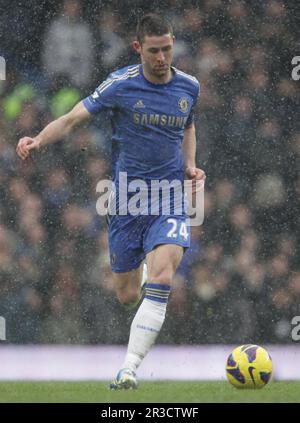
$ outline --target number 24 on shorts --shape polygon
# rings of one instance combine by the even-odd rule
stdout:
[[[178,236],[178,222],[177,220],[173,218],[169,218],[167,221],[168,223],[172,225],[172,226],[167,235],[167,237],[172,238],[177,238]],[[186,223],[187,222],[180,222],[179,233],[180,236],[186,240],[187,240],[189,235],[187,230]]]

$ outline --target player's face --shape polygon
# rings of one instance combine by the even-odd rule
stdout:
[[[145,69],[150,75],[159,79],[166,77],[170,72],[170,67],[172,63],[173,56],[173,52],[174,38],[171,34],[167,34],[160,36],[145,36],[144,40],[141,46],[139,52],[141,56],[142,62]]]

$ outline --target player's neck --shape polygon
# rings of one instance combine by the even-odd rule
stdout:
[[[165,84],[169,82],[170,82],[173,77],[173,74],[171,68],[170,68],[166,74],[159,77],[148,72],[143,65],[143,73],[145,78],[150,82],[154,84]]]

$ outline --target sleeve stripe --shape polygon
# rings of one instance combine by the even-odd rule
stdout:
[[[179,70],[180,69],[174,68],[176,72],[177,73],[182,76],[187,77],[185,78],[189,79],[198,85],[199,85],[199,81],[194,77],[193,76]]]
[[[135,77],[139,75],[139,67],[134,67],[136,68],[131,68],[127,70],[125,74],[120,76],[117,76],[113,78],[103,82],[97,89],[98,93],[100,94],[111,85],[116,81],[125,80],[129,78]]]

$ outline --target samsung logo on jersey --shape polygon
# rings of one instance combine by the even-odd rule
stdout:
[[[161,114],[155,114],[139,113],[135,112],[134,114],[133,112],[133,118],[134,124],[139,125],[146,125],[161,126],[178,127],[182,129],[184,129],[185,125],[187,121],[188,117],[183,117],[171,115]]]

